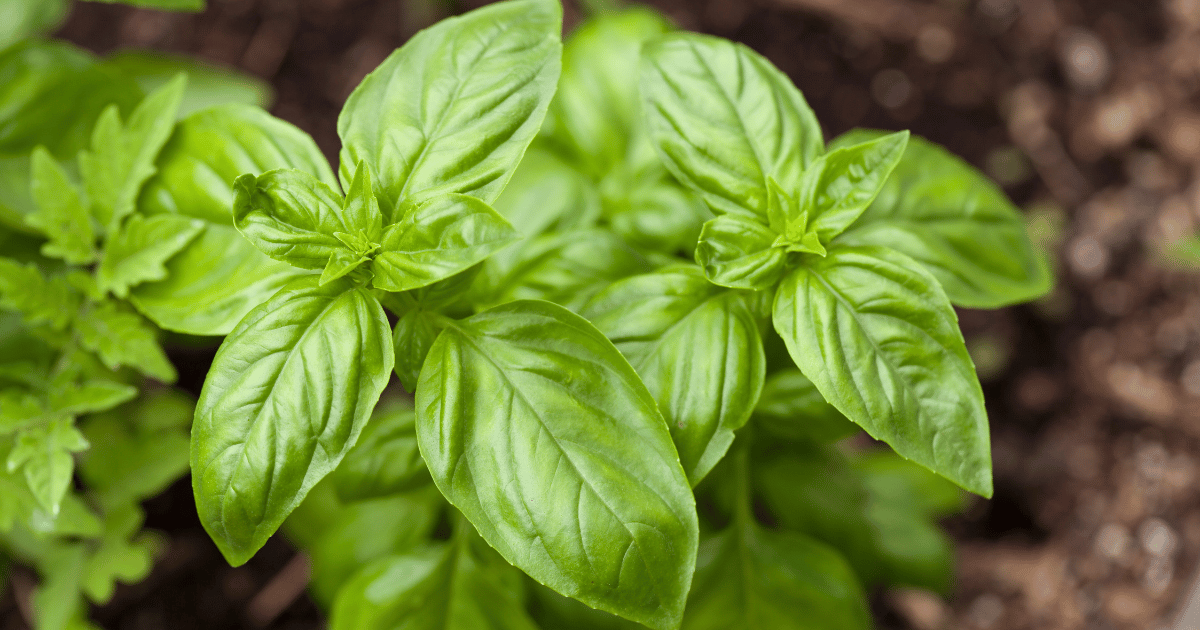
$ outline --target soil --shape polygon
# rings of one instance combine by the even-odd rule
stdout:
[[[1036,237],[1055,250],[1060,283],[1053,294],[1033,304],[991,312],[961,310],[961,322],[983,378],[992,424],[997,495],[945,523],[959,545],[958,585],[949,602],[914,589],[874,595],[879,628],[925,630],[1163,629],[1170,627],[1200,556],[1200,316],[1200,277],[1166,262],[1165,249],[1196,231],[1200,215],[1200,0],[654,0],[682,26],[744,42],[777,63],[803,91],[831,137],[851,127],[908,128],[945,146],[991,174],[1030,215]],[[101,53],[128,46],[183,52],[243,69],[270,81],[279,94],[272,112],[311,133],[331,160],[337,156],[336,117],[344,98],[365,74],[417,29],[475,5],[434,0],[209,0],[209,10],[194,16],[80,2],[58,35]],[[244,568],[230,569],[197,523],[187,480],[147,504],[149,526],[166,532],[171,540],[149,581],[121,588],[112,603],[95,611],[95,619],[108,628],[319,628],[318,608],[288,584],[304,582],[304,567],[284,541],[274,540]],[[0,606],[0,628],[23,628],[17,604],[33,577],[20,573]],[[183,386],[198,390],[211,350],[175,357],[186,364]],[[579,6],[567,6],[567,28],[579,20]]]

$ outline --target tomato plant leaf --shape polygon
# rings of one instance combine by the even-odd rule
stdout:
[[[165,263],[198,236],[205,226],[204,222],[177,215],[158,215],[148,218],[137,213],[125,221],[117,235],[105,244],[104,254],[96,271],[97,286],[102,291],[107,291],[120,298],[127,298],[131,288],[144,282],[164,280],[168,273]]]
[[[82,311],[76,323],[76,331],[82,345],[96,352],[111,370],[125,365],[164,382],[174,382],[177,373],[158,343],[155,329],[146,322],[142,317],[113,301],[106,301]]]
[[[43,147],[39,146],[33,151],[31,179],[32,193],[39,209],[25,216],[25,222],[47,236],[49,240],[40,248],[43,255],[62,259],[71,264],[88,264],[96,260],[95,235],[92,217],[77,187],[50,153]]]
[[[8,456],[6,465],[9,473],[22,469],[30,490],[40,506],[53,515],[58,514],[61,501],[71,481],[74,465],[71,454],[88,448],[88,442],[75,427],[70,416],[61,416],[42,426],[27,429],[18,435],[16,445]]]

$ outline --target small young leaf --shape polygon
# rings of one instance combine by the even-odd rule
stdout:
[[[691,485],[696,486],[724,455],[733,440],[733,432],[745,424],[763,385],[766,367],[758,323],[740,294],[711,285],[697,267],[682,266],[619,281],[593,298],[581,313],[598,327],[628,359],[655,398],[665,418]]]
[[[81,345],[96,352],[110,369],[126,366],[134,368],[147,375],[167,383],[174,382],[177,375],[173,366],[165,355],[156,338],[156,331],[138,315],[120,306],[117,302],[105,301],[81,313],[76,323],[76,329]]]
[[[787,189],[796,189],[802,174],[823,151],[823,136],[815,117],[802,96],[786,76],[750,48],[714,37],[687,33],[665,35],[643,51],[640,82],[651,139],[669,170],[682,182],[702,194],[714,212],[744,214],[767,221],[767,177],[771,176]]]
[[[353,178],[347,192],[343,212],[347,224],[361,231],[368,242],[378,243],[382,236],[382,216],[372,183],[372,178],[370,168],[365,162],[360,162],[357,167]]]
[[[710,282],[729,288],[757,290],[768,289],[774,286],[782,276],[787,258],[786,248],[775,246],[777,235],[757,219],[735,214],[726,214],[717,217],[704,224],[695,253],[696,262],[700,265]]]
[[[543,584],[581,601],[660,630],[675,628],[679,623],[692,573],[698,527],[693,498],[665,424],[652,397],[616,348],[585,319],[548,302],[518,301],[487,310],[443,330],[427,357],[416,391],[417,434],[421,452],[439,489],[505,558]]]
[[[334,250],[319,279],[318,285],[324,285],[347,275],[370,261],[369,257],[346,250]]]
[[[347,250],[346,244],[334,236],[335,232],[354,232],[357,226],[350,225],[342,211],[344,200],[340,193],[308,173],[294,169],[282,169],[268,172],[258,177],[248,174],[238,177],[234,186],[236,193],[233,205],[234,222],[237,229],[261,251],[271,257],[303,269],[324,269],[335,252]]]
[[[415,430],[415,415],[412,409],[395,407],[376,412],[362,433],[357,443],[330,477],[340,500],[347,502],[366,500],[401,493],[429,484],[430,476],[419,451]]]
[[[25,222],[45,234],[49,240],[41,248],[42,254],[49,257],[60,258],[71,264],[88,264],[96,260],[95,237],[91,215],[76,186],[67,176],[63,169],[44,147],[39,147],[32,153],[32,194],[38,205],[38,210],[26,216]]]
[[[105,244],[104,255],[96,271],[97,287],[120,298],[127,298],[131,288],[145,282],[159,281],[166,278],[168,273],[165,263],[198,236],[206,225],[202,221],[177,215],[157,215],[149,218],[135,213],[123,224],[118,233]]]
[[[909,141],[903,156],[873,204],[839,240],[849,245],[881,245],[900,251],[921,263],[938,279],[952,303],[973,308],[996,308],[1032,299],[1046,293],[1054,282],[1045,258],[1030,242],[1021,213],[992,181],[947,150],[916,136]],[[830,147],[858,143],[880,136],[883,132],[856,130],[836,139]]]
[[[876,247],[835,247],[826,258],[812,258],[786,276],[775,296],[773,323],[796,364],[829,402],[874,437],[890,444],[896,451],[980,495],[990,496],[992,492],[988,423],[981,388],[950,303],[936,280],[915,261],[888,248]]]
[[[367,292],[342,279],[319,287],[314,276],[297,279],[247,315],[220,347],[201,394],[192,431],[191,457],[194,491],[201,521],[231,565],[242,565],[259,549],[319,480],[334,469],[357,439],[392,372],[391,332],[381,305]]]
[[[93,131],[91,149],[81,154],[79,160],[86,190],[91,201],[93,214],[110,236],[116,234],[123,219],[134,211],[141,187],[155,172],[155,159],[170,135],[186,83],[186,75],[180,75],[143,100],[131,114],[127,123],[122,125],[117,107],[111,106],[103,112]]]
[[[137,396],[137,388],[121,383],[104,380],[90,380],[77,384],[73,384],[52,390],[48,398],[49,411],[71,415],[80,415],[108,410]]]
[[[375,258],[373,287],[395,292],[423,287],[467,269],[518,238],[518,233],[502,216],[485,203],[473,197],[457,194],[446,194],[402,210],[404,215],[385,230],[380,251]]]
[[[19,434],[16,446],[8,455],[7,466],[9,474],[22,468],[30,490],[40,505],[52,515],[58,515],[60,503],[70,484],[74,465],[71,454],[88,448],[89,444],[80,432],[74,427],[72,417],[58,417],[44,426],[28,429]]]
[[[867,630],[872,626],[866,598],[855,574],[836,551],[804,535],[792,532],[762,530],[754,524],[742,528],[732,528],[706,541],[701,547],[693,588],[681,630],[725,630],[731,628],[769,628],[781,630]]]
[[[461,192],[491,204],[501,192],[531,140],[540,128],[558,80],[561,57],[561,5],[547,0],[508,0],[447,19],[418,33],[368,75],[347,99],[338,122],[338,132],[344,145],[341,151],[341,180],[348,185],[354,168],[364,160],[378,177],[376,192],[387,225],[401,219],[397,214],[402,200]]]
[[[876,197],[904,153],[909,137],[909,131],[901,131],[863,143],[835,150],[818,158],[803,175],[798,187],[800,193],[799,206],[808,212],[809,230],[815,231],[822,244],[826,244],[853,224]]]
[[[111,600],[115,587],[115,582],[136,583],[146,578],[152,568],[154,552],[162,545],[158,538],[148,534],[136,535],[144,519],[140,509],[134,505],[124,505],[106,515],[104,536],[85,562],[80,577],[80,588],[94,603],[103,604]]]

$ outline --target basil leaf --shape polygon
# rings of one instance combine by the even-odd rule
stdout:
[[[726,214],[717,217],[704,224],[695,253],[696,262],[700,265],[709,281],[724,287],[755,290],[772,288],[784,274],[787,252],[784,248],[775,246],[777,235],[768,227],[755,219],[735,214]]]
[[[758,323],[740,294],[711,285],[699,270],[687,265],[619,281],[593,298],[581,312],[625,355],[655,398],[665,418],[691,486],[697,485],[725,454],[733,440],[735,430],[745,424],[763,386],[766,366]]]
[[[361,82],[346,102],[338,121],[343,183],[351,180],[349,169],[364,160],[379,177],[377,193],[387,225],[401,218],[395,215],[406,198],[454,193],[468,194],[488,203],[495,200],[541,125],[560,72],[561,6],[556,2],[540,0],[508,0],[447,19],[416,34]]]
[[[0,24],[0,51],[31,37],[38,36],[51,30],[65,18],[69,4],[67,0],[19,0],[7,2],[4,22]]]
[[[403,216],[384,231],[380,252],[375,257],[373,267],[375,277],[372,283],[376,288],[397,292],[423,287],[467,269],[518,238],[518,234],[504,218],[485,203],[473,197],[457,194],[448,194],[424,201],[409,208],[402,209]]]
[[[601,210],[599,196],[594,184],[562,157],[534,143],[526,153],[508,185],[494,203],[494,208],[524,236],[531,237],[550,232],[559,232],[593,226],[600,217]]]
[[[342,212],[344,201],[340,193],[310,174],[294,169],[272,170],[257,177],[251,174],[242,175],[233,183],[236,194],[233,206],[234,223],[238,230],[262,252],[275,259],[303,269],[323,269],[334,253],[346,250],[347,246],[335,236],[335,232],[350,233],[360,226],[351,226]]]
[[[644,256],[610,231],[594,229],[546,235],[510,246],[486,260],[474,287],[474,302],[482,307],[496,305],[520,299],[543,299],[574,309],[580,308],[596,293],[618,279],[650,271],[653,266]]]
[[[130,288],[145,282],[162,280],[169,275],[164,263],[185,247],[202,232],[205,226],[202,221],[175,215],[159,215],[147,218],[142,215],[133,215],[126,221],[116,236],[106,243],[104,255],[97,268],[96,277],[98,288],[122,298],[128,297]]]
[[[795,189],[804,170],[823,152],[823,136],[813,113],[791,81],[765,59],[745,46],[710,36],[680,33],[667,35],[645,49],[642,57],[640,82],[651,139],[669,170],[682,182],[702,194],[714,212],[740,214],[767,219],[767,177],[772,177],[787,189]]]
[[[743,528],[732,528],[708,540],[701,546],[694,586],[681,630],[724,630],[730,628],[770,628],[784,630],[870,629],[871,619],[863,591],[851,569],[837,552],[806,536],[793,532],[767,531],[751,524]]]
[[[145,93],[149,93],[158,89],[179,73],[187,73],[188,83],[184,92],[178,113],[181,118],[214,105],[233,103],[269,108],[274,100],[273,90],[268,83],[254,76],[183,55],[177,55],[158,51],[122,50],[104,59],[101,65],[136,81]]]
[[[395,407],[376,412],[365,428],[356,444],[330,477],[340,500],[348,502],[382,497],[418,488],[431,482],[428,471],[419,451],[415,431],[415,415],[412,409]]]
[[[437,314],[417,307],[406,311],[398,320],[393,331],[393,345],[396,353],[395,364],[395,371],[405,389],[410,392],[415,392],[419,373],[429,351],[441,329],[437,322]]]
[[[203,232],[179,253],[167,261],[165,280],[139,284],[130,291],[129,298],[136,308],[163,328],[194,335],[227,335],[251,309],[265,301],[303,272],[287,264],[269,259],[230,226],[207,224]]]
[[[902,131],[862,143],[834,150],[818,158],[801,178],[799,206],[808,212],[808,230],[815,231],[821,242],[827,243],[854,223],[876,197],[903,154],[909,138],[909,132]]]
[[[791,440],[810,439],[827,443],[835,442],[855,434],[861,429],[825,400],[810,380],[795,368],[788,368],[773,374],[767,378],[753,413],[754,423],[771,434]]]
[[[145,98],[131,114],[127,123],[122,124],[116,105],[109,106],[100,116],[92,133],[90,150],[79,155],[79,163],[94,215],[111,236],[116,233],[122,220],[134,211],[141,186],[155,173],[155,159],[170,135],[186,82],[186,76],[179,76]]]
[[[1033,299],[1048,292],[1054,282],[1046,259],[1030,242],[1021,213],[992,181],[960,159],[939,146],[918,137],[912,137],[898,165],[872,205],[840,240],[851,245],[883,245],[901,252],[923,264],[940,282],[953,304],[975,308],[996,308]],[[882,132],[856,130],[836,139],[831,146],[855,143],[879,136]]]
[[[674,29],[672,24],[658,12],[645,7],[632,7],[626,10],[598,15],[584,22],[570,36],[563,48],[562,72],[557,93],[551,104],[547,124],[555,141],[565,145],[577,164],[595,178],[600,178],[625,160],[630,142],[646,142],[638,131],[642,126],[640,96],[635,83],[630,80],[630,72],[638,66],[642,45]]]
[[[605,198],[605,211],[610,227],[632,245],[664,253],[694,252],[703,224],[713,217],[702,200],[681,188],[663,169],[659,178],[654,171],[640,175],[635,183],[621,182],[618,192]]]
[[[581,317],[548,302],[518,301],[487,310],[444,330],[429,353],[416,392],[417,434],[421,452],[439,489],[507,560],[543,584],[587,604],[658,629],[675,628],[679,623],[692,572],[698,527],[693,497],[668,432],[652,397],[628,363],[604,336]]]
[[[325,158],[311,137],[292,125],[252,106],[231,104],[206,109],[190,115],[179,122],[156,162],[157,173],[145,186],[139,201],[139,209],[146,214],[176,213],[206,220],[210,223],[233,226],[231,210],[235,200],[234,180],[245,173],[259,175],[271,170],[293,168],[313,176],[335,191],[340,188]]]
[[[381,306],[368,292],[342,280],[318,287],[316,277],[297,279],[247,315],[227,338],[217,353],[201,394],[192,431],[191,468],[200,520],[230,563],[236,566],[247,561],[319,480],[335,468],[358,437],[392,372],[391,332]]]
[[[176,213],[204,220],[208,224],[204,232],[167,263],[168,278],[158,282],[141,284],[131,291],[130,298],[139,309],[163,328],[198,335],[227,335],[246,313],[272,296],[280,287],[303,272],[290,265],[273,260],[260,252],[232,227],[231,210],[235,198],[232,182],[243,173],[259,174],[279,168],[295,168],[314,175],[325,184],[337,187],[337,181],[313,140],[297,128],[252,106],[226,105],[197,112],[182,120],[159,156],[156,176],[145,185],[138,207],[147,214]]]
[[[992,491],[988,426],[981,388],[957,323],[957,316],[936,280],[916,262],[901,253],[881,247],[844,247],[831,250],[826,258],[808,257],[806,265],[791,271],[776,292],[773,321],[795,363],[827,400],[874,437],[890,444],[896,451],[979,495],[990,496]]]
[[[36,200],[37,210],[26,215],[25,222],[47,236],[49,241],[41,246],[41,253],[49,257],[60,258],[71,264],[88,264],[95,261],[97,253],[95,247],[96,236],[91,215],[81,196],[79,189],[68,177],[64,170],[45,148],[40,146],[32,153],[31,186],[32,196]]]
[[[340,590],[329,620],[331,630],[389,630],[396,628],[439,630],[538,630],[528,616],[518,593],[508,585],[511,581],[505,577],[515,571],[484,545],[463,537],[448,544],[435,544],[400,555],[386,557],[365,567]]]
[[[174,382],[178,375],[158,343],[155,329],[146,323],[143,318],[114,301],[105,301],[83,311],[75,323],[75,331],[81,344],[99,355],[104,364],[110,369],[126,366],[134,368],[147,375],[167,383]]]

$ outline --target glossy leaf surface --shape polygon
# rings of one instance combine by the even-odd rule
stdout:
[[[695,253],[696,262],[700,265],[708,279],[715,284],[731,288],[758,290],[772,288],[782,276],[787,260],[787,251],[783,248],[774,246],[777,235],[768,227],[756,219],[734,214],[720,216],[707,222],[702,229]]]
[[[620,353],[589,323],[559,306],[537,301],[518,301],[485,311],[444,330],[429,353],[416,391],[417,434],[422,453],[440,490],[505,558],[537,580],[584,603],[663,630],[678,626],[691,577],[698,530],[694,501],[665,424],[649,392]]]
[[[392,408],[378,410],[367,425],[356,444],[348,453],[331,478],[339,498],[348,502],[382,497],[408,491],[429,483],[430,479],[425,463],[420,454],[415,431],[415,414],[412,409],[394,406]]]

